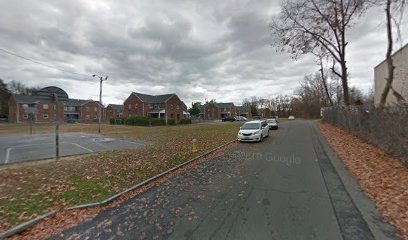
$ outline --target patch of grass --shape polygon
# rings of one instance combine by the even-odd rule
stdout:
[[[96,202],[105,199],[111,195],[109,188],[98,180],[92,179],[77,179],[72,185],[70,189],[65,191],[57,197],[56,201],[71,203],[73,204],[78,203],[83,203]]]
[[[37,194],[33,193],[29,197],[17,195],[7,201],[2,203],[1,209],[2,213],[6,215],[8,221],[12,224],[20,223],[20,222],[28,220],[44,213],[50,206],[49,202],[47,200],[53,198],[48,194]]]
[[[218,124],[196,124],[169,126],[145,127],[102,124],[102,134],[114,137],[147,141],[153,145],[142,148],[119,150],[99,153],[88,156],[74,158],[28,166],[15,167],[8,169],[0,169],[0,232],[22,222],[30,219],[36,214],[42,214],[48,210],[99,201],[134,185],[174,166],[236,138],[237,131],[242,123],[222,123]],[[65,124],[61,126],[61,132],[78,132],[97,133],[97,125],[87,124]],[[197,139],[199,153],[191,153],[192,139]],[[53,126],[43,125],[38,131],[53,132]],[[10,132],[17,131],[23,126],[17,126]],[[20,217],[25,211],[25,215]]]

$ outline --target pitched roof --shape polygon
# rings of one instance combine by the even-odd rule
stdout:
[[[108,107],[110,106],[117,111],[123,111],[124,106],[123,105],[113,104],[109,104]]]
[[[97,103],[98,105],[99,103],[99,101],[95,101],[91,99],[90,100],[76,99],[68,99],[68,101],[64,103],[67,106],[73,106],[71,107],[77,106],[81,106],[91,101],[93,101]]]
[[[215,105],[219,108],[229,108],[235,105],[231,102],[227,102],[229,103],[215,103]]]
[[[167,101],[167,100],[173,96],[175,96],[177,95],[173,93],[173,94],[155,95],[151,95],[139,93],[133,92],[132,95],[134,95],[138,97],[142,101],[148,103],[163,103]]]
[[[12,94],[12,96],[11,97],[17,102],[15,103],[31,104],[40,101],[37,96],[28,95],[16,94]],[[46,102],[48,101],[41,100],[41,101]]]

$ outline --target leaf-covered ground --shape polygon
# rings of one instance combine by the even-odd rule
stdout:
[[[36,164],[6,167],[0,167],[0,231],[6,230],[11,227],[54,209],[98,201],[104,199],[133,185],[176,165],[236,138],[236,134],[240,124],[224,123],[226,124],[198,124],[162,127],[146,127],[102,125],[102,133],[110,136],[149,141],[154,144],[145,148],[131,149],[101,153],[89,156],[66,158],[60,161],[46,162]],[[97,125],[87,124],[61,125],[62,132],[82,132],[97,133]],[[0,129],[0,135],[26,132],[28,126],[2,125]],[[53,131],[53,127],[49,125],[34,126],[34,133],[48,133]],[[191,153],[191,142],[194,137],[198,140],[199,153]]]
[[[323,123],[319,125],[323,134],[329,142],[331,146],[337,153],[344,163],[359,182],[361,187],[368,196],[375,202],[377,207],[386,219],[397,228],[402,239],[408,239],[408,168],[403,165],[399,160],[391,157],[382,152],[373,146],[365,143],[356,137],[340,129],[328,124]]]

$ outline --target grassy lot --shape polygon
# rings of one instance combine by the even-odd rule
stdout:
[[[226,123],[222,124],[198,124],[162,127],[143,127],[112,125],[102,125],[102,133],[110,136],[149,141],[154,144],[144,148],[105,152],[89,156],[73,157],[57,161],[40,163],[33,165],[10,167],[0,167],[0,231],[3,231],[22,222],[26,221],[53,209],[98,201],[106,198],[171,167],[190,159],[195,156],[236,138],[236,133],[241,123]],[[97,124],[66,124],[61,126],[61,132],[82,132],[97,133]],[[20,125],[0,125],[0,135],[20,133],[28,133],[28,126]],[[53,132],[53,125],[35,125],[34,134]],[[198,140],[199,153],[191,154],[191,141],[194,137]]]

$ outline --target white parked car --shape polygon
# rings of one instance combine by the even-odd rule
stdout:
[[[243,124],[238,133],[237,138],[240,141],[246,141],[261,142],[265,137],[269,136],[269,129],[268,124],[264,121],[258,120],[254,120],[256,121],[250,121]]]
[[[247,121],[247,118],[242,116],[236,116],[235,119],[235,121]]]
[[[269,129],[276,130],[278,129],[278,123],[276,119],[267,119],[266,121],[269,127]]]
[[[291,114],[288,118],[288,120],[295,120],[295,117],[292,115]]]

